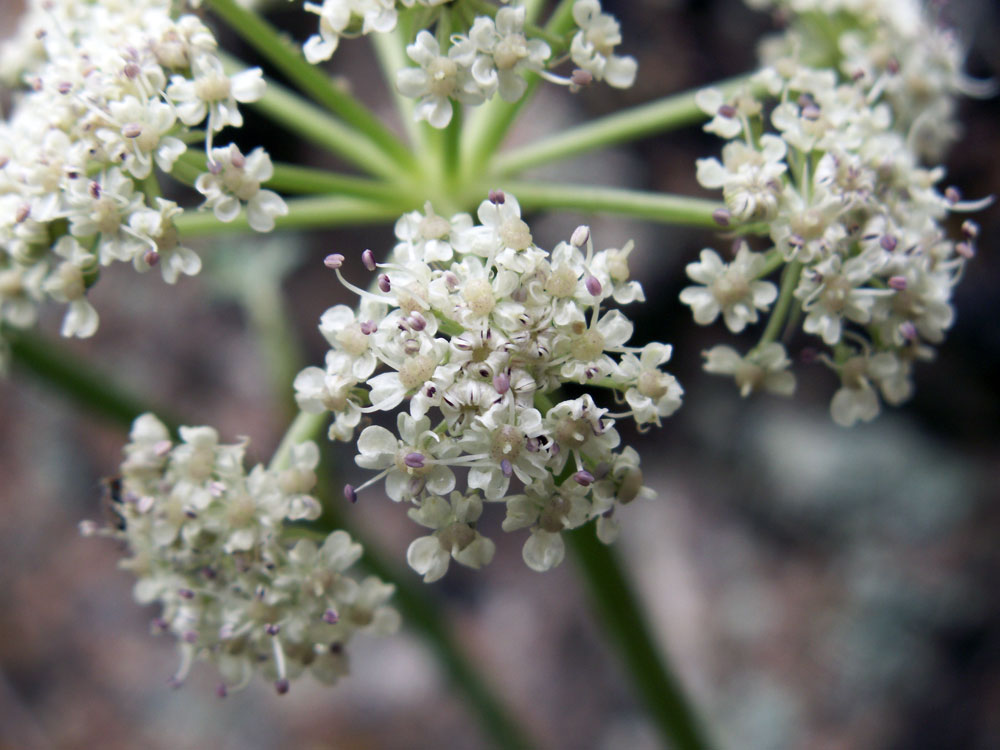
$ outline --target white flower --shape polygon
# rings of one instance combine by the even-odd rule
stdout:
[[[469,32],[469,39],[476,48],[478,54],[471,70],[473,76],[483,89],[489,91],[498,90],[502,99],[511,102],[516,101],[522,97],[527,87],[527,82],[522,75],[524,71],[540,71],[551,54],[549,46],[543,41],[537,39],[527,40],[524,34],[526,10],[524,6],[500,8],[497,12],[495,21],[487,16],[480,16],[476,18]]]
[[[573,6],[572,15],[579,30],[573,37],[570,50],[571,57],[575,65],[593,75],[596,80],[606,80],[611,86],[619,88],[629,88],[634,82],[637,70],[637,62],[630,56],[619,56],[614,54],[614,48],[622,41],[619,24],[612,15],[602,12],[599,0],[576,0]]]
[[[173,76],[166,92],[166,97],[174,103],[178,119],[188,126],[198,125],[208,117],[208,130],[212,133],[220,131],[228,125],[240,127],[243,121],[237,103],[247,103],[257,101],[263,96],[266,87],[260,68],[252,68],[231,76],[227,76],[218,57],[208,54],[202,54],[195,57],[191,64],[192,80],[179,75]]]
[[[702,250],[699,262],[688,264],[685,270],[691,279],[706,286],[687,286],[680,294],[681,302],[691,306],[695,321],[701,325],[712,324],[721,311],[728,329],[734,333],[740,333],[748,323],[757,323],[757,309],[765,311],[777,297],[777,288],[770,282],[758,280],[766,266],[766,259],[763,254],[751,252],[746,242],[741,242],[735,258],[730,264],[724,263],[716,252],[710,249]]]
[[[787,369],[791,364],[782,345],[776,342],[771,342],[752,350],[742,357],[730,347],[720,345],[706,352],[704,368],[707,372],[732,376],[740,390],[741,396],[745,397],[754,391],[765,390],[779,395],[790,396],[795,390],[795,376]]]
[[[205,196],[204,207],[210,207],[219,221],[232,222],[238,215],[242,204],[246,204],[248,224],[259,233],[273,230],[276,217],[287,215],[288,207],[276,192],[260,188],[260,183],[269,180],[274,172],[269,155],[260,146],[245,157],[234,143],[227,147],[211,149],[209,172],[200,175],[195,182],[196,189]]]
[[[407,552],[407,561],[414,570],[422,575],[427,583],[440,579],[446,573],[450,559],[477,570],[492,561],[495,548],[494,542],[479,533],[473,526],[482,512],[482,503],[478,496],[452,492],[449,499],[433,495],[424,498],[419,508],[411,508],[408,512],[410,518],[424,526],[435,530],[435,534],[418,538],[411,543]]]
[[[419,32],[414,43],[407,46],[406,50],[409,57],[421,67],[406,68],[397,72],[396,85],[400,93],[407,97],[418,99],[415,114],[416,120],[426,120],[435,128],[445,128],[452,119],[452,99],[471,105],[482,104],[493,92],[485,88],[472,76],[471,68],[476,56],[475,46],[467,39],[456,37],[446,55],[442,54],[439,44],[432,34],[424,30]]]

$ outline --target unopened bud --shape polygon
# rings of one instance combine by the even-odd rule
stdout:
[[[585,225],[579,225],[572,234],[570,241],[572,245],[579,248],[584,246],[590,237],[590,228]]]

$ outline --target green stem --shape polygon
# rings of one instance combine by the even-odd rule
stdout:
[[[326,421],[328,420],[330,414],[324,413],[315,414],[299,411],[283,436],[268,466],[268,470],[273,472],[283,470],[289,466],[292,448],[303,442],[316,439]]]
[[[387,87],[391,93],[397,110],[411,144],[416,148],[418,153],[422,153],[426,145],[423,141],[422,131],[414,117],[414,100],[401,94],[396,87],[396,73],[412,64],[405,52],[407,36],[404,32],[404,28],[409,28],[409,21],[412,17],[412,13],[401,13],[395,30],[390,33],[377,33],[370,36]]]
[[[269,81],[263,97],[250,105],[255,109],[290,132],[301,136],[318,146],[371,174],[391,178],[399,177],[400,171],[398,165],[370,140],[328,113],[279,84]],[[227,63],[227,69],[233,67]]]
[[[114,382],[107,374],[96,369],[66,348],[44,338],[36,331],[20,332],[6,328],[2,335],[9,341],[13,361],[15,366],[33,374],[54,387],[66,397],[113,422],[129,427],[137,416],[151,410],[140,398]],[[180,423],[164,412],[157,410],[161,420],[175,434]]]
[[[262,184],[269,188],[283,193],[302,194],[333,194],[370,199],[394,206],[409,205],[403,198],[405,194],[402,187],[392,184],[366,178],[342,174],[328,170],[274,162],[272,178]],[[180,172],[174,176],[183,182],[188,182],[188,177],[207,171],[205,154],[199,151],[193,152],[189,151],[180,157],[173,167]]]
[[[584,528],[563,534],[581,569],[595,607],[601,615],[605,627],[617,646],[632,682],[664,739],[665,745],[680,750],[702,750],[709,745],[676,677],[669,670],[666,662],[656,644],[626,575],[611,549],[597,539],[593,525],[589,524]]]
[[[276,229],[306,229],[353,225],[388,223],[395,220],[401,212],[400,208],[358,199],[338,196],[323,196],[293,199],[288,201],[289,215],[276,217]],[[189,210],[175,219],[176,228],[184,235],[207,235],[251,232],[244,210],[233,222],[222,223],[209,211],[194,212]]]
[[[290,42],[258,14],[241,6],[234,0],[209,0],[209,4],[215,13],[234,29],[244,40],[266,58],[298,87],[318,103],[340,116],[399,165],[407,169],[415,164],[411,153],[379,119],[358,100],[334,84],[324,72],[306,61],[297,45]]]
[[[601,148],[676,129],[706,120],[708,116],[695,103],[696,91],[687,91],[623,110],[597,119],[583,125],[568,129],[497,156],[493,163],[493,170],[502,175],[512,175],[545,163],[578,155]],[[743,76],[723,82],[717,86],[726,94],[747,85],[749,77]]]
[[[722,206],[711,200],[609,187],[580,186],[575,184],[566,184],[500,180],[500,185],[494,185],[512,193],[524,209],[567,209],[587,213],[605,213],[631,216],[671,224],[718,229],[713,213]]]
[[[755,349],[759,349],[769,343],[776,341],[788,315],[791,304],[794,299],[794,291],[797,286],[803,266],[802,262],[794,261],[787,264],[782,272],[779,296],[769,318],[765,329]]]

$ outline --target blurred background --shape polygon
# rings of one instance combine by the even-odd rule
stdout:
[[[529,217],[539,245],[549,248],[586,220],[599,248],[636,240],[633,268],[652,302],[628,311],[637,322],[636,341],[661,340],[676,345],[671,369],[686,389],[685,407],[658,431],[632,436],[658,499],[628,507],[617,551],[626,561],[659,639],[720,748],[837,750],[1000,747],[1000,394],[996,385],[1000,369],[1000,209],[994,206],[975,218],[982,226],[980,250],[956,292],[957,321],[935,362],[916,369],[916,397],[902,408],[885,410],[875,423],[844,430],[830,421],[827,404],[838,384],[823,366],[800,366],[795,400],[741,399],[730,382],[699,373],[701,351],[728,338],[722,327],[698,328],[677,300],[687,264],[706,246],[724,247],[709,234],[623,220],[557,214]],[[99,517],[100,477],[115,473],[126,434],[15,369],[0,393],[0,748],[478,748],[488,746],[461,697],[452,692],[423,641],[406,630],[393,639],[356,639],[351,646],[352,676],[330,690],[303,679],[283,698],[262,681],[222,702],[215,698],[213,668],[201,666],[180,691],[165,684],[176,664],[172,641],[148,634],[154,611],[131,602],[131,576],[117,569],[115,544],[78,536],[78,521]],[[351,301],[320,263],[326,253],[391,248],[391,227],[366,230],[213,240],[197,246],[207,266],[202,275],[167,288],[156,275],[111,267],[91,294],[102,324],[94,339],[65,345],[137,392],[195,424],[213,424],[228,442],[247,434],[254,460],[267,460],[285,427],[290,389],[276,395],[273,368],[239,299],[287,305],[306,364],[321,364],[324,346],[315,324],[327,306]],[[660,746],[588,606],[572,560],[541,576],[521,562],[522,535],[499,532],[502,510],[490,508],[483,525],[499,546],[493,565],[478,574],[453,565],[444,580],[427,588],[467,649],[545,748],[642,749]],[[574,97],[550,86],[529,108],[509,141],[523,141],[605,112],[750,70],[758,37],[773,28],[769,18],[728,0],[604,2],[623,24],[624,50],[640,59],[638,84],[624,93],[597,86]],[[717,154],[719,142],[695,128],[545,170],[548,177],[705,196],[694,180],[694,158]],[[962,102],[965,135],[948,157],[948,178],[970,198],[1000,193],[1000,104],[995,100]],[[990,0],[953,0],[943,11],[971,46],[968,70],[979,77],[1000,77],[1000,7]],[[398,563],[420,530],[394,505],[371,494],[349,513]],[[390,121],[394,116],[365,42],[344,42],[329,67]],[[318,155],[249,114],[239,143],[268,145],[275,159],[320,165]],[[271,18],[302,40],[314,29],[315,19],[282,2]],[[286,274],[282,303],[273,298],[250,254]],[[329,446],[325,458],[346,478],[360,478],[348,446]],[[11,29],[19,3],[0,4],[0,29]],[[62,310],[49,310],[43,329],[54,337]]]

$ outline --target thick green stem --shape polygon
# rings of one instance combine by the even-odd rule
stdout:
[[[649,220],[671,224],[718,229],[718,224],[713,217],[713,213],[723,206],[711,200],[609,187],[580,186],[575,184],[565,184],[501,180],[490,187],[500,187],[513,194],[524,209],[565,209],[588,213],[600,213],[632,216]]]
[[[236,0],[209,0],[210,7],[249,44],[266,58],[298,87],[322,106],[337,114],[401,166],[408,169],[415,163],[412,154],[380,120],[358,100],[334,84],[324,72],[306,61],[297,45],[290,42],[258,14],[240,6]]]
[[[576,559],[594,604],[618,650],[632,683],[660,732],[666,745],[677,750],[705,750],[709,745],[676,677],[672,674],[654,640],[628,579],[611,549],[597,539],[593,524],[563,535]]]
[[[276,229],[306,229],[393,222],[400,213],[400,208],[358,199],[338,196],[325,196],[293,199],[288,201],[289,215],[276,217]],[[188,211],[174,220],[176,225],[183,235],[206,235],[244,233],[251,231],[244,211],[234,221],[227,223],[220,222],[210,211]]]
[[[85,408],[127,428],[137,416],[151,409],[140,398],[114,382],[108,375],[94,368],[64,347],[46,340],[36,330],[23,333],[8,329],[2,334],[9,342],[15,367],[31,373],[55,388],[66,397]],[[155,411],[164,423],[175,434],[180,423],[162,410]]]
[[[708,116],[695,103],[696,91],[687,91],[623,110],[576,127],[567,129],[522,147],[511,150],[496,157],[491,168],[500,175],[512,175],[545,163],[578,155],[604,147],[627,142],[647,136],[670,131],[706,120]],[[722,83],[715,87],[727,93],[747,85],[749,77],[743,76]]]

